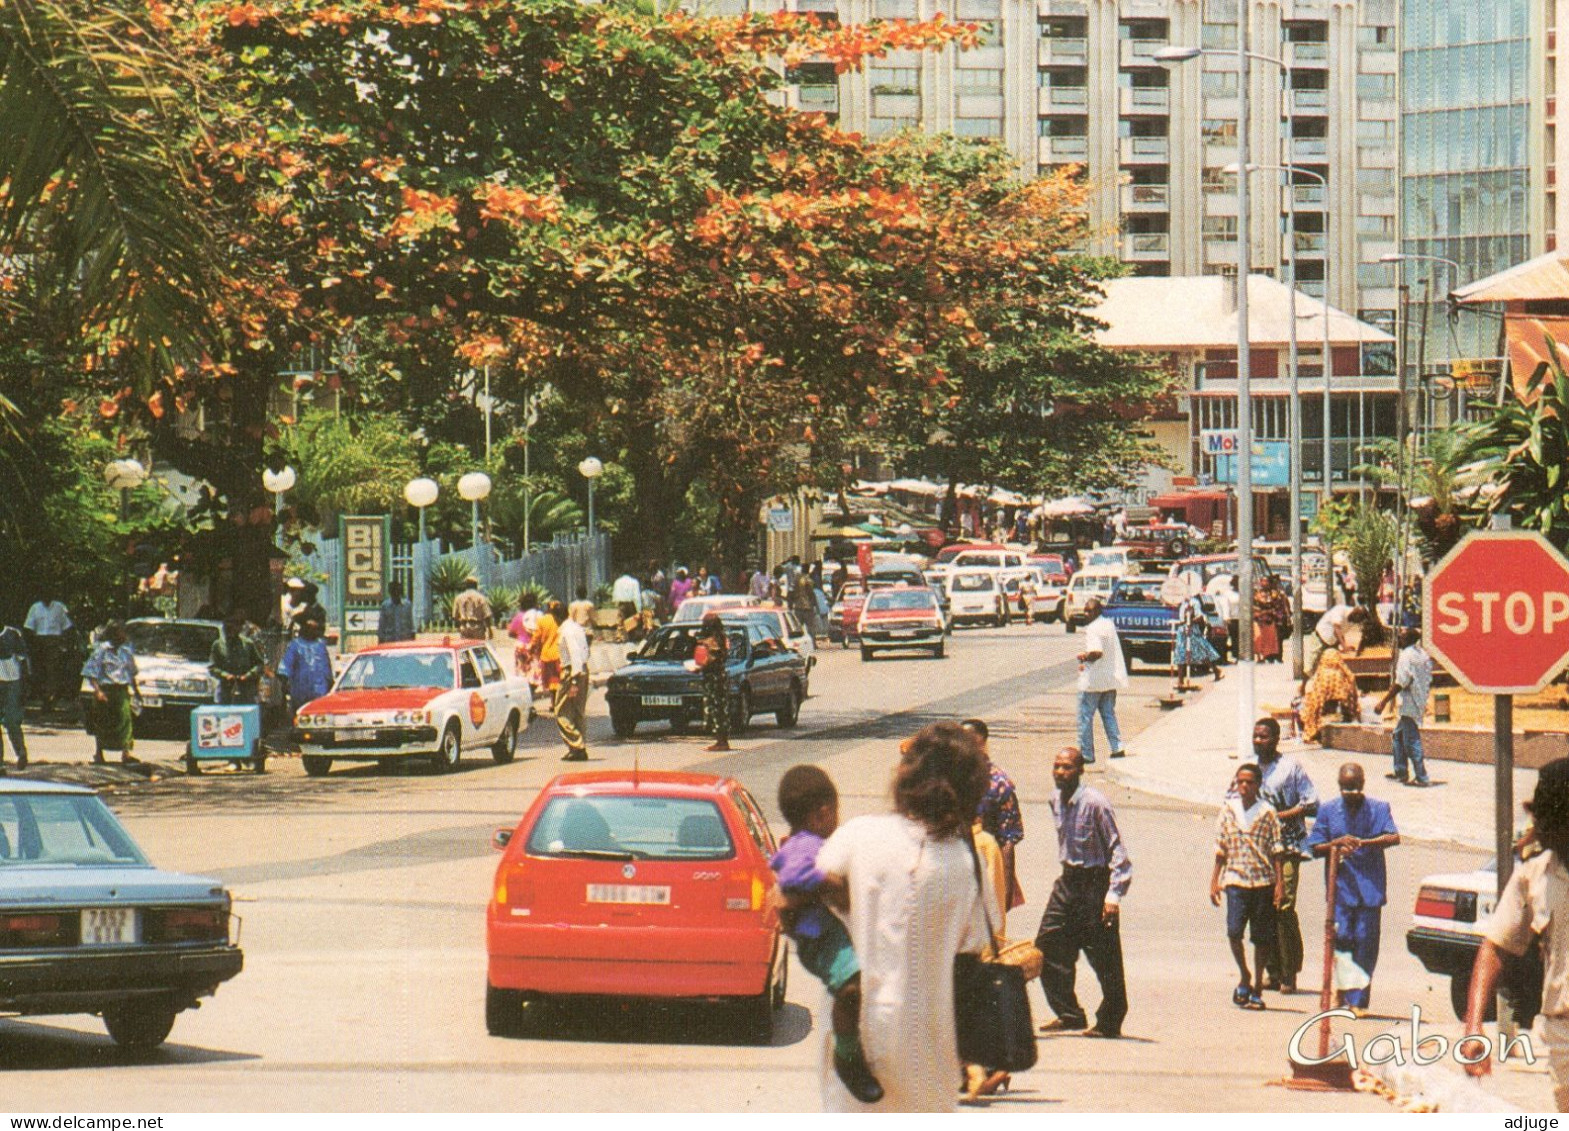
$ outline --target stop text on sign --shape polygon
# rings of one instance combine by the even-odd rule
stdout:
[[[1517,590],[1513,592],[1483,591],[1466,594],[1452,591],[1441,594],[1436,601],[1438,616],[1436,631],[1451,636],[1477,631],[1485,635],[1505,631],[1518,636],[1528,636],[1537,631],[1550,636],[1569,623],[1569,591],[1549,591],[1536,593]]]
[[[1526,531],[1493,531],[1470,534],[1432,569],[1423,588],[1423,633],[1429,651],[1466,689],[1483,694],[1518,694],[1539,691],[1569,665],[1569,561],[1538,533]]]

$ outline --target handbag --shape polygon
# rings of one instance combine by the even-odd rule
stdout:
[[[1038,1053],[1027,989],[1027,981],[1023,967],[1002,961],[987,961],[974,954],[956,954],[953,967],[955,1023],[960,1061],[1011,1072],[1027,1070],[1035,1065]],[[978,856],[971,838],[966,834],[977,884],[977,892],[994,952],[1002,953],[1006,949],[992,927],[983,896],[984,889]]]

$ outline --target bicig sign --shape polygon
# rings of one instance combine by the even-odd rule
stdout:
[[[341,576],[345,618],[355,609],[378,609],[385,596],[390,573],[390,518],[386,516],[340,516]]]

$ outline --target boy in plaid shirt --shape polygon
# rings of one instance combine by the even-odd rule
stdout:
[[[1224,890],[1227,910],[1227,936],[1241,979],[1232,996],[1235,1005],[1256,1010],[1265,1009],[1262,993],[1266,965],[1265,958],[1274,945],[1275,912],[1283,896],[1281,828],[1275,809],[1261,798],[1262,773],[1255,763],[1246,763],[1237,770],[1234,785],[1236,796],[1228,798],[1221,811],[1217,826],[1216,853],[1210,888],[1211,903],[1219,907]],[[1248,971],[1243,932],[1250,925],[1255,954],[1253,972]]]

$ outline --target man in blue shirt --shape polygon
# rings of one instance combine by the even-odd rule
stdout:
[[[1345,763],[1339,771],[1340,797],[1323,803],[1307,844],[1315,855],[1327,858],[1332,850],[1339,854],[1335,899],[1335,950],[1349,953],[1352,961],[1366,974],[1370,982],[1378,958],[1382,907],[1387,901],[1385,851],[1401,842],[1388,803],[1364,796],[1365,773],[1358,763]],[[1369,1005],[1371,984],[1361,988],[1341,991],[1341,1002],[1361,1015]]]

